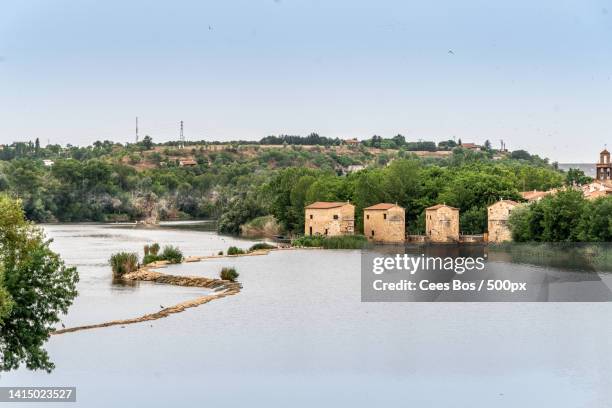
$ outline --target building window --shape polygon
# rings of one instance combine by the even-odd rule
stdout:
[[[313,219],[313,215],[311,213],[309,217],[311,219]]]
[[[333,217],[334,220],[337,220],[339,217],[336,213]]]
[[[325,235],[328,235],[328,229],[325,229]]]
[[[368,215],[366,215],[366,219],[369,219],[371,217]]]
[[[373,230],[371,230],[371,236],[374,236],[375,235],[375,231]]]
[[[309,235],[313,236],[312,235],[312,227],[313,226],[309,227]]]
[[[385,214],[387,213],[383,214],[383,217],[386,221],[387,217],[387,214]]]

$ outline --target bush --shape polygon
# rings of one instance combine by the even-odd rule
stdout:
[[[230,246],[227,251],[227,254],[230,255],[235,255],[244,254],[245,252],[245,251],[239,248],[234,246]]]
[[[225,253],[223,251],[219,251],[218,254],[219,255],[221,256]]]
[[[232,282],[234,282],[239,276],[239,274],[234,267],[223,267],[221,271],[220,272],[220,278],[223,280],[228,280]]]
[[[138,269],[138,255],[135,253],[119,252],[111,256],[109,260],[114,276],[120,277],[125,274],[133,272]]]
[[[261,242],[263,243],[259,243],[255,244],[249,248],[248,252],[251,252],[259,250],[265,250],[278,248],[276,246],[268,244],[269,243]]]
[[[149,253],[155,256],[157,256],[159,252],[160,248],[160,245],[157,243],[155,243],[149,246]]]
[[[182,252],[179,248],[172,246],[165,246],[163,251],[159,257],[160,258],[169,262],[175,264],[181,263],[183,260],[183,256]]]
[[[160,260],[160,257],[157,256],[149,253],[150,254],[145,255],[142,262],[144,265],[148,265],[149,264]]]
[[[326,237],[319,235],[313,236],[304,236],[292,241],[292,246],[305,247],[321,247],[327,249],[363,249],[367,244],[367,240],[365,236],[361,235],[350,235]]]

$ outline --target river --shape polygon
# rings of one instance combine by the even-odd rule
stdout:
[[[239,293],[163,319],[122,327],[118,326],[52,336],[46,346],[57,368],[50,374],[22,369],[0,376],[1,386],[77,386],[77,406],[217,407],[274,406],[302,407],[327,406],[376,407],[384,404],[421,407],[602,407],[611,405],[612,341],[612,303],[362,303],[360,297],[360,251],[295,250],[273,252],[266,256],[219,259],[168,267],[163,273],[215,276],[222,266],[236,266],[244,289]],[[133,317],[198,296],[207,290],[143,283],[132,286],[113,284],[107,261],[111,253],[123,250],[142,252],[143,244],[155,242],[179,246],[186,255],[210,255],[233,245],[247,249],[253,242],[188,228],[181,224],[146,230],[122,225],[44,225],[56,251],[80,271],[79,296],[62,323],[69,326]]]

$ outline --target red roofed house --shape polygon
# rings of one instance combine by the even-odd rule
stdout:
[[[461,146],[462,148],[470,150],[477,151],[481,150],[481,146],[478,145],[474,143],[462,143]]]
[[[459,241],[459,209],[445,205],[437,205],[425,209],[426,225],[426,235],[429,241],[443,243]]]
[[[323,235],[327,236],[348,235],[354,234],[354,220],[355,206],[351,204],[348,202],[315,202],[305,207],[305,235]]]
[[[179,161],[179,166],[182,167],[190,167],[197,166],[198,163],[194,160],[190,159],[184,159]]]
[[[396,204],[384,203],[380,203],[364,209],[364,233],[370,241],[386,243],[403,243],[405,240],[405,210]]]
[[[501,200],[488,207],[487,211],[488,215],[488,241],[497,243],[512,240],[512,235],[508,225],[508,220],[512,211],[521,204],[511,200]]]

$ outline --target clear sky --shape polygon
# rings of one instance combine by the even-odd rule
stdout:
[[[466,142],[505,141],[509,149],[523,148],[561,162],[593,162],[604,144],[612,145],[612,0],[465,1],[255,0],[232,1],[3,0],[0,10],[0,143],[40,138],[41,142],[87,144],[103,138],[122,142],[134,140],[134,118],[139,115],[141,135],[149,134],[157,141],[177,139],[179,120],[184,120],[187,139],[257,139],[270,134],[307,134],[313,131],[325,136],[362,139],[378,134],[388,138],[400,132],[410,140],[442,140],[456,137]]]

